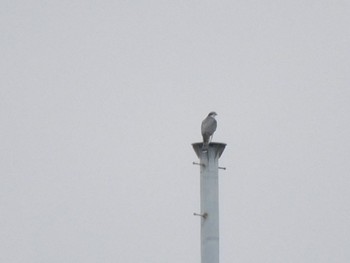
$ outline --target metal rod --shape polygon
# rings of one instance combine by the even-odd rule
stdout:
[[[193,165],[206,166],[204,164],[196,162],[192,162]]]

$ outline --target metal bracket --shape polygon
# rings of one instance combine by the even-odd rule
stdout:
[[[208,214],[206,213],[201,214],[195,213],[192,214],[195,216],[200,216],[204,218],[205,220],[208,216]]]

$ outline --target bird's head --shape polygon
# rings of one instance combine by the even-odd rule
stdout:
[[[209,113],[208,116],[215,118],[216,115],[217,117],[217,113],[213,111]]]

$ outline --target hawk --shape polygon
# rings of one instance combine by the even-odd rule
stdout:
[[[208,146],[217,127],[217,122],[215,118],[215,116],[218,114],[215,112],[210,112],[206,118],[202,121],[201,130],[201,131],[203,138],[203,150],[207,150]]]

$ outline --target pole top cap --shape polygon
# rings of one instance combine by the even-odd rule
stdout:
[[[224,143],[210,142],[208,146],[208,152],[214,152],[218,159],[219,158],[220,158],[226,146],[226,144]],[[193,143],[192,145],[195,152],[199,159],[200,159],[203,153],[202,148],[203,150],[203,143],[201,142],[197,142],[199,143]]]

